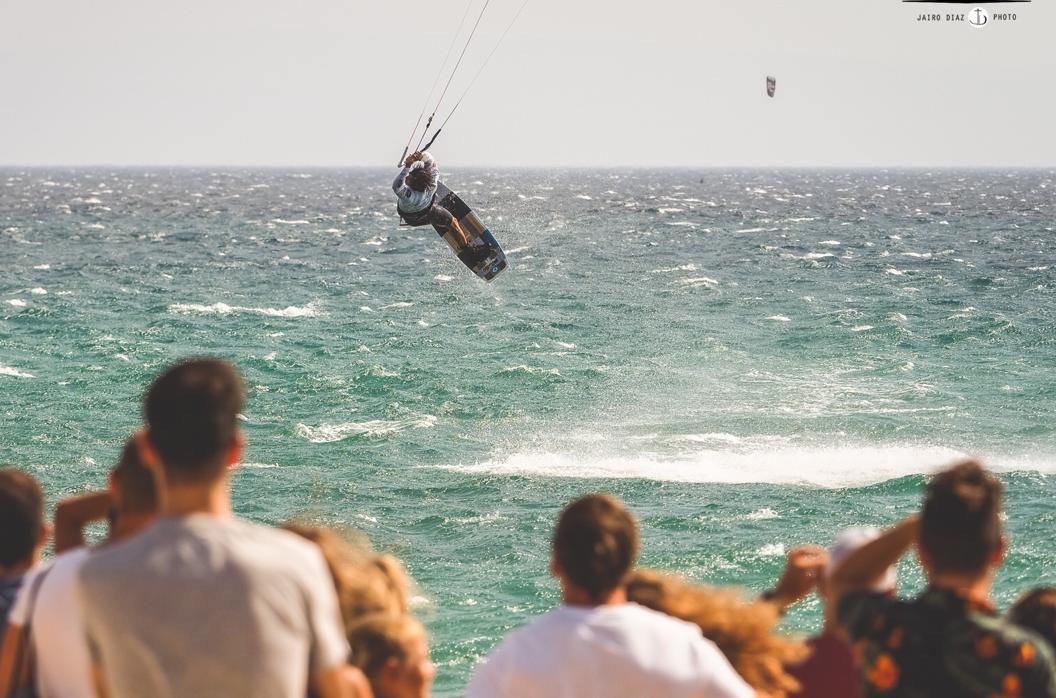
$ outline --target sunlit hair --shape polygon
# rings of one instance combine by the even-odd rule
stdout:
[[[1008,620],[1015,624],[1036,632],[1056,649],[1056,587],[1040,587],[1032,590],[1019,598],[1008,612]]]
[[[741,677],[756,690],[773,698],[782,698],[799,690],[801,685],[785,670],[789,666],[801,663],[809,655],[809,649],[801,642],[790,639],[775,632],[779,617],[776,607],[771,604],[746,601],[738,591],[691,585],[678,576],[656,571],[639,569],[630,574],[627,588],[628,600],[697,625],[705,637],[715,643]]]
[[[422,624],[408,614],[375,613],[358,618],[348,629],[348,637],[351,649],[352,664],[360,668],[372,683],[388,660],[394,658],[402,664],[406,661],[413,651],[415,643],[426,638],[426,632]]]
[[[376,613],[402,614],[407,612],[411,583],[401,563],[393,556],[374,553],[365,537],[359,535],[358,540],[351,534],[344,535],[332,529],[312,526],[295,522],[287,522],[283,528],[315,543],[322,552],[332,576],[337,593],[343,620],[346,629],[363,616]]]

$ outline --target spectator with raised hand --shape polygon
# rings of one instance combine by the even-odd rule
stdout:
[[[476,671],[466,693],[471,698],[619,698],[623,696],[662,696],[666,698],[713,697],[751,698],[756,695],[712,642],[705,639],[697,626],[627,601],[627,581],[639,550],[639,532],[635,519],[620,501],[605,494],[590,494],[569,504],[559,517],[552,540],[551,572],[561,584],[562,605],[507,636]]]
[[[869,527],[852,527],[841,532],[829,550],[814,546],[804,546],[790,550],[784,573],[773,591],[764,596],[783,610],[804,598],[813,590],[817,592],[823,607],[823,626],[820,634],[810,638],[807,643],[811,651],[806,660],[789,668],[789,672],[800,684],[799,690],[790,694],[796,698],[856,698],[860,695],[858,677],[852,649],[837,623],[835,601],[829,581],[831,573],[851,551],[880,535],[880,530]],[[896,575],[892,566],[885,573],[874,588],[878,593],[891,595],[895,592]]]
[[[0,472],[0,630],[4,627],[13,602],[29,571],[37,564],[48,538],[49,530],[44,519],[44,497],[40,485],[32,476],[13,468],[2,468]]]
[[[956,696],[960,698],[1048,698],[1056,696],[1056,670],[1051,651],[1036,636],[1000,619],[990,598],[993,577],[1003,562],[1006,546],[1001,523],[1002,484],[976,461],[965,461],[935,475],[927,485],[921,515],[909,517],[850,553],[829,578],[837,601],[838,621],[859,649],[862,695],[872,697]],[[929,586],[913,600],[897,599],[873,590],[886,571],[914,545]]]
[[[164,479],[164,515],[142,534],[89,556],[80,571],[80,590],[86,633],[92,650],[94,674],[102,693],[117,698],[160,696],[302,698],[308,691],[322,698],[372,695],[362,672],[350,666],[336,595],[324,560],[317,547],[290,533],[245,522],[232,515],[229,473],[240,460],[245,440],[237,426],[244,399],[243,383],[232,365],[208,358],[179,362],[156,379],[143,403],[147,427],[140,445],[144,458]]]
[[[10,615],[9,641],[13,643],[15,656],[21,657],[23,666],[15,668],[0,662],[0,686],[24,688],[31,676],[35,678],[32,688],[39,698],[93,698],[95,693],[91,678],[91,664],[75,583],[81,567],[92,551],[84,546],[84,527],[94,521],[110,519],[110,532],[101,549],[137,534],[156,520],[159,506],[158,484],[154,472],[140,461],[138,443],[133,436],[125,445],[117,465],[109,476],[109,490],[70,497],[57,505],[55,514],[56,548],[62,539],[68,548],[38,571],[34,582],[23,586]]]

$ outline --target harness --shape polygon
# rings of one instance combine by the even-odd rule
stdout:
[[[402,224],[418,227],[430,224],[430,214],[431,208],[436,204],[436,195],[434,194],[428,206],[416,212],[409,212],[403,211],[397,204],[397,211]]]

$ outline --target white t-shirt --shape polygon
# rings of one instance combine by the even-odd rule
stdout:
[[[509,635],[478,668],[467,689],[467,698],[606,698],[654,696],[669,698],[754,698],[755,692],[742,680],[716,646],[703,637],[698,627],[632,603],[612,606],[590,607],[561,606]]]
[[[31,641],[34,647],[36,667],[36,689],[40,698],[94,698],[95,694],[91,679],[90,657],[84,633],[83,617],[76,591],[77,574],[90,551],[85,548],[79,548],[59,555],[46,567],[36,571],[35,575],[46,574],[39,588],[33,608],[29,609],[31,592],[35,577],[28,577],[19,592],[9,618],[11,624],[24,627],[28,618],[31,625]]]

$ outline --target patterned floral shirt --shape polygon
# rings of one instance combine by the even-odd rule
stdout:
[[[989,698],[1056,698],[1056,668],[1051,649],[1037,635],[1001,620],[990,605],[965,599],[950,590],[930,588],[914,600],[902,600],[871,592],[856,592],[846,595],[839,603],[838,617],[853,642],[861,677],[862,695],[868,697],[922,698],[926,697]]]

